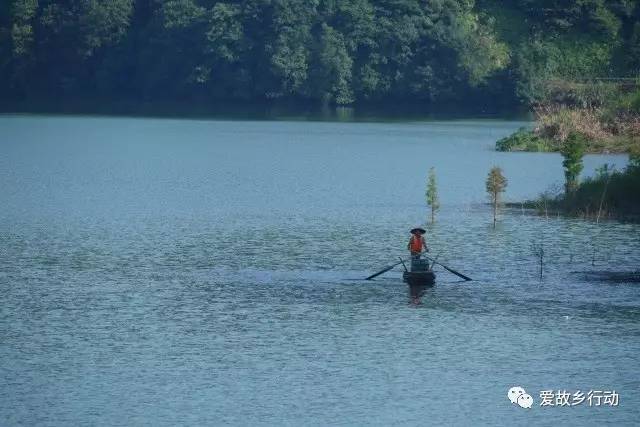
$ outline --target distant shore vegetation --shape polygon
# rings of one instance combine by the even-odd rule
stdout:
[[[617,81],[594,81],[578,83],[564,82],[555,82],[555,89],[547,93],[547,98],[535,107],[536,120],[534,129],[521,128],[511,135],[496,142],[496,150],[501,151],[547,151],[560,152],[570,134],[578,134],[584,139],[586,153],[627,153],[640,146],[640,78],[636,79],[621,79]]]
[[[581,164],[576,168],[575,163],[582,163],[580,159],[574,162],[565,160],[565,173],[567,180],[564,192],[545,192],[536,199],[518,203],[507,203],[508,207],[535,210],[538,214],[547,216],[559,214],[599,221],[609,219],[626,220],[636,222],[640,221],[640,150],[631,152],[629,163],[624,170],[616,170],[606,164],[598,168],[595,175],[578,182],[576,173],[581,169]]]
[[[179,112],[190,105],[226,105],[229,101],[251,104],[282,101],[334,106],[379,104],[394,105],[416,105],[416,109],[438,109],[441,105],[473,107],[479,112],[496,107],[513,109],[538,105],[547,98],[548,81],[599,77],[634,77],[640,73],[640,2],[628,0],[582,0],[576,3],[553,0],[238,0],[68,0],[9,0],[0,2],[0,99],[3,111],[28,110],[43,104],[54,110],[73,104],[93,108],[91,104],[141,106],[165,102]],[[574,111],[546,110],[540,116],[559,123]],[[604,131],[616,120],[602,116]],[[599,110],[580,110],[580,114],[600,114]]]

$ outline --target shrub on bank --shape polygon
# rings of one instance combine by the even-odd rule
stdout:
[[[640,168],[632,164],[623,171],[602,170],[594,177],[585,179],[571,196],[564,199],[565,210],[571,214],[583,215],[589,217],[627,217],[640,218]]]
[[[496,151],[528,151],[532,152],[541,151],[553,151],[549,141],[536,135],[534,132],[523,127],[510,136],[503,138],[496,142]]]
[[[640,114],[640,88],[635,91],[622,96],[621,96],[617,104],[617,112],[625,113]]]
[[[605,165],[599,169],[594,177],[584,179],[572,192],[555,195],[543,193],[536,200],[524,202],[521,206],[526,208],[535,209],[542,215],[554,214],[560,212],[567,215],[595,219],[613,218],[640,221],[640,152],[630,154],[630,164],[622,171],[617,171]],[[516,203],[511,207],[518,207]]]

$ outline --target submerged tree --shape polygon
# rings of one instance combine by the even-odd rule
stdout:
[[[538,243],[534,242],[531,246],[532,251],[534,255],[538,260],[539,264],[539,275],[541,281],[543,278],[544,256],[545,255],[543,243],[541,242]]]
[[[429,171],[427,187],[426,194],[426,199],[427,203],[431,208],[431,222],[434,223],[435,221],[435,213],[440,207],[436,181],[435,170],[432,166]]]
[[[568,196],[573,195],[579,184],[578,178],[583,168],[584,144],[584,140],[582,136],[574,132],[568,136],[561,149],[561,153],[564,158],[563,164],[565,177],[565,195]]]
[[[496,222],[497,212],[500,201],[500,194],[504,192],[507,186],[507,180],[502,173],[501,168],[497,167],[493,167],[490,171],[487,178],[486,183],[486,190],[489,195],[493,209],[493,225],[495,229]]]

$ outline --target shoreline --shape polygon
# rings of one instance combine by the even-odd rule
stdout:
[[[518,212],[532,216],[552,218],[579,219],[586,221],[603,222],[614,221],[620,223],[627,223],[636,224],[640,223],[640,214],[632,213],[621,213],[607,212],[598,218],[597,211],[582,211],[568,212],[562,209],[560,202],[547,200],[549,203],[545,208],[544,204],[540,206],[541,201],[531,200],[527,200],[522,202],[506,202],[503,204],[504,208],[514,214]]]
[[[359,102],[344,106],[294,99],[267,100],[263,99],[246,100],[230,99],[203,100],[195,98],[173,99],[152,99],[89,97],[90,98],[64,97],[56,100],[46,98],[38,99],[10,99],[0,100],[0,114],[31,114],[90,115],[178,118],[211,117],[222,117],[256,119],[302,118],[308,120],[349,121],[353,120],[372,121],[377,119],[390,121],[403,120],[497,119],[532,122],[534,118],[530,110],[525,105],[461,105],[457,103],[424,103],[390,99],[383,101]]]
[[[520,128],[511,135],[496,141],[495,149],[499,152],[540,152],[559,153],[561,150],[561,143],[537,135],[535,129]],[[634,136],[620,136],[607,140],[591,140],[587,139],[585,145],[585,154],[630,154],[635,149],[640,147],[640,137]]]

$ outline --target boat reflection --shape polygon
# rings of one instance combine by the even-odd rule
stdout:
[[[422,304],[422,298],[426,292],[427,289],[432,286],[420,285],[409,285],[409,301],[410,305],[418,306]]]

